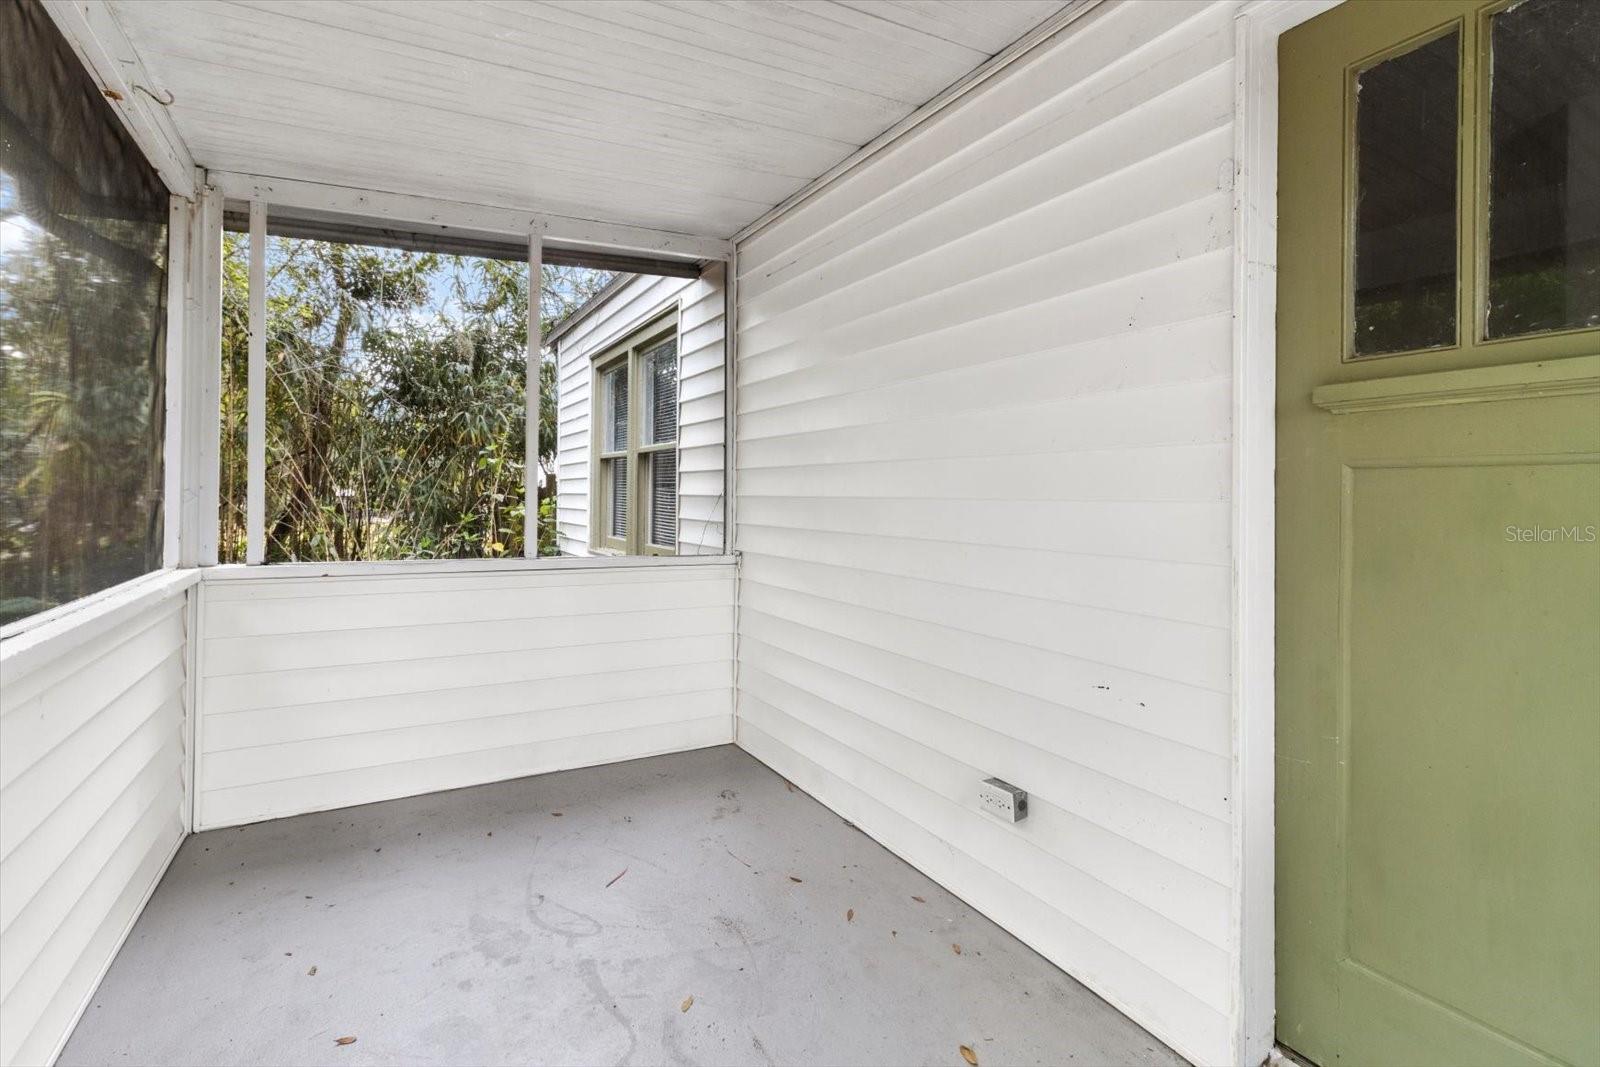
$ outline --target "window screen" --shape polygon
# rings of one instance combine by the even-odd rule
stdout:
[[[13,621],[149,572],[162,565],[165,320],[168,193],[40,4],[0,2],[0,623]]]
[[[267,308],[265,538],[267,562],[523,556],[524,467],[526,446],[527,263],[273,235],[266,240]],[[224,244],[220,558],[242,562],[245,547],[248,239],[229,232]]]

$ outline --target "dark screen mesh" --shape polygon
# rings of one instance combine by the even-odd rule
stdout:
[[[168,193],[49,17],[34,0],[0,0],[0,623],[9,622],[143,574],[161,566],[164,351]]]

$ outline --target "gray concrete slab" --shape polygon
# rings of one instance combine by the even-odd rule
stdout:
[[[965,1043],[984,1064],[1175,1064],[1177,1055],[1010,935],[741,751],[725,747],[554,774],[195,835],[187,840],[66,1046],[60,1064],[956,1064]]]

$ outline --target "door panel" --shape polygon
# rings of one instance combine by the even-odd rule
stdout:
[[[1531,222],[1521,275],[1495,292],[1526,300],[1529,321],[1555,324],[1545,332],[1487,339],[1488,116],[1492,21],[1507,5],[1424,0],[1405,4],[1348,3],[1286,35],[1281,45],[1278,560],[1278,1012],[1280,1041],[1321,1064],[1600,1063],[1600,487],[1600,332],[1589,326],[1582,237],[1586,190],[1546,182],[1563,199],[1554,223]],[[1454,167],[1456,218],[1419,220],[1422,208]],[[1357,322],[1378,325],[1377,337],[1426,337],[1427,345],[1358,344]],[[1539,220],[1541,186],[1524,182],[1523,217]],[[1581,116],[1564,115],[1568,146],[1591,134]],[[1399,189],[1374,190],[1369,183],[1409,166]],[[1446,234],[1453,258],[1417,246]],[[1356,262],[1362,247],[1378,257],[1363,274]],[[1389,99],[1394,115],[1358,114]],[[1362,166],[1360,139],[1378,147]],[[1552,254],[1545,233],[1568,242]],[[1455,314],[1440,316],[1441,291]],[[1530,36],[1548,41],[1549,21]]]

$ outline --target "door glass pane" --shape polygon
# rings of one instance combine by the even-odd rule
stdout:
[[[604,383],[606,420],[604,446],[605,451],[619,451],[627,448],[629,403],[628,393],[627,367],[625,363],[605,374]]]
[[[1487,336],[1496,337],[1567,328],[1600,326],[1600,5],[1590,0],[1528,0],[1492,17],[1491,30],[1489,270]]]
[[[645,442],[653,444],[675,441],[677,426],[677,365],[676,338],[670,338],[644,354],[645,422]]]
[[[1456,339],[1457,270],[1458,77],[1459,33],[1452,32],[1361,71],[1356,80],[1353,355],[1362,356],[1452,345]]]
[[[676,452],[668,450],[649,454],[651,483],[650,488],[650,540],[652,544],[663,547],[674,547],[676,543],[677,511],[677,479]]]

